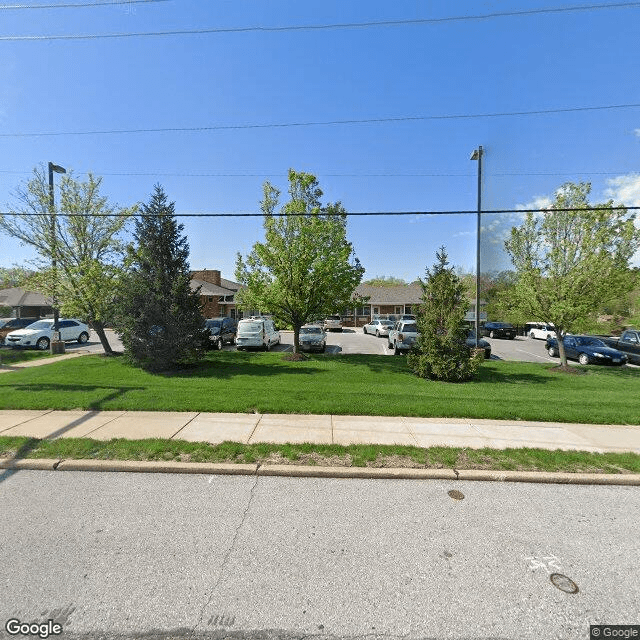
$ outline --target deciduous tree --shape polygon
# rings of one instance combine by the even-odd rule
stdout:
[[[630,259],[640,244],[640,233],[634,226],[634,216],[625,209],[614,208],[613,201],[592,205],[587,201],[592,187],[589,183],[566,183],[557,191],[554,203],[543,214],[528,213],[522,225],[511,230],[511,235],[504,245],[515,267],[518,278],[512,293],[511,305],[533,320],[554,323],[562,366],[568,365],[562,339],[580,321],[597,313],[606,302],[626,295],[634,285],[628,267]]]
[[[34,262],[38,272],[28,281],[31,286],[52,297],[54,293],[62,313],[89,322],[98,335],[106,354],[113,353],[104,330],[104,323],[112,318],[114,283],[120,268],[124,247],[119,235],[136,208],[120,208],[109,204],[107,198],[100,194],[102,179],[89,174],[87,181],[77,181],[71,172],[63,176],[60,183],[60,193],[55,211],[51,211],[48,176],[44,166],[34,168],[33,176],[26,184],[19,187],[15,195],[19,205],[7,215],[0,216],[0,229],[24,243],[33,246],[40,257]],[[58,267],[54,271],[50,268],[54,258]]]
[[[239,301],[246,308],[259,309],[272,314],[280,321],[294,327],[294,353],[299,351],[299,330],[305,323],[339,311],[351,304],[354,290],[361,281],[364,271],[346,237],[347,227],[346,212],[340,203],[321,205],[321,198],[323,194],[315,177],[307,173],[289,170],[289,200],[281,207],[280,216],[276,213],[281,192],[266,181],[261,206],[264,217],[265,241],[256,243],[245,261],[238,253],[235,278],[245,287],[238,294]]]

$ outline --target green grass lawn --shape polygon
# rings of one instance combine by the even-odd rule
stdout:
[[[406,358],[370,355],[314,356],[299,362],[284,361],[282,353],[222,352],[211,352],[200,364],[172,374],[151,374],[132,367],[121,357],[87,356],[7,373],[0,374],[0,409],[76,409],[288,413],[487,418],[596,423],[637,424],[639,420],[640,370],[587,366],[585,375],[569,375],[550,370],[553,365],[486,360],[475,380],[467,383],[440,383],[417,378],[407,369]]]
[[[0,364],[9,365],[16,363],[51,357],[51,353],[47,351],[8,348],[0,348]]]
[[[0,457],[66,459],[248,463],[266,463],[328,466],[440,468],[561,472],[576,473],[640,473],[640,455],[629,453],[597,453],[573,451],[550,451],[528,448],[499,450],[446,447],[425,448],[393,445],[360,445],[280,444],[257,443],[248,445],[234,442],[226,442],[216,445],[206,443],[156,439],[140,440],[114,439],[106,442],[82,438],[62,438],[53,440],[0,436]]]

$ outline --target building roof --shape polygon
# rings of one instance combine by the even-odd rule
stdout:
[[[201,288],[200,295],[205,296],[231,296],[235,294],[236,290],[235,290],[200,280],[193,279],[189,282],[193,292],[200,286]]]
[[[364,284],[360,284],[355,290],[355,294],[359,296],[367,299],[366,304],[379,306],[386,305],[417,305],[422,303],[422,297],[423,293],[422,288],[419,284],[415,284],[388,286],[375,286]],[[468,300],[470,304],[475,305],[475,297]],[[486,304],[486,300],[482,299],[480,301],[481,306]]]
[[[361,297],[367,298],[367,304],[376,305],[410,305],[421,303],[422,289],[419,284],[388,286],[375,286],[364,284],[360,284],[355,290],[355,294]]]
[[[221,278],[221,286],[231,290],[234,291],[238,291],[241,287],[242,289],[242,285],[233,281],[225,279],[226,278]]]
[[[27,290],[17,287],[0,290],[0,305],[5,306],[17,307],[32,306],[51,306],[53,299],[45,297],[42,293]]]

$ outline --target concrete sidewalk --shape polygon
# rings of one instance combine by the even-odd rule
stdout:
[[[227,440],[250,444],[261,442],[275,443],[364,444],[394,444],[424,447],[441,446],[496,449],[526,447],[554,450],[559,449],[598,452],[640,452],[640,426],[600,425],[471,419],[279,414],[242,414],[179,412],[4,410],[0,412],[0,436],[25,436],[38,438],[83,437],[100,440],[119,438],[137,439],[160,438],[217,444]]]

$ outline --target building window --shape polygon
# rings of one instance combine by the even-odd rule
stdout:
[[[213,297],[208,297],[208,301],[209,303],[213,302]]]
[[[370,316],[370,306],[365,306],[361,307],[356,307],[355,312],[356,316]]]

